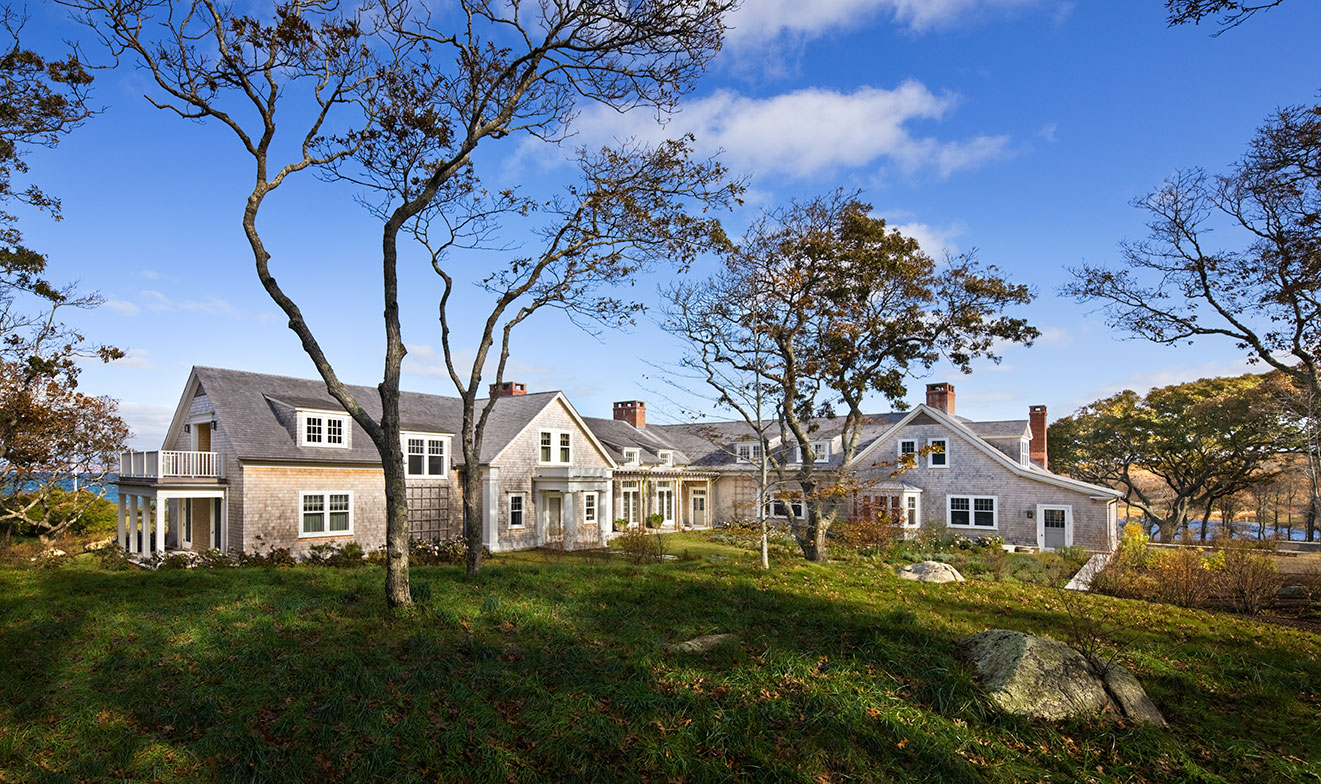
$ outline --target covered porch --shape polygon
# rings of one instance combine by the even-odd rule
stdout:
[[[118,498],[117,542],[130,555],[149,557],[169,551],[218,549],[227,552],[229,548],[228,521],[228,489],[224,481],[224,457],[214,452],[159,451],[155,452],[128,452],[121,455],[121,471],[117,482]]]
[[[661,514],[661,523],[656,530],[673,531],[710,528],[712,524],[712,510],[714,475],[708,472],[679,470],[616,471],[615,477],[618,482],[620,499],[614,518],[627,521],[628,526],[647,525],[651,515]]]
[[[537,530],[537,540],[540,545],[572,550],[605,547],[611,519],[608,512],[613,508],[613,490],[609,470],[577,467],[543,467],[536,470],[532,482],[533,498],[532,502]]]

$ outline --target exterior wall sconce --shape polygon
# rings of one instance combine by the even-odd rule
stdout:
[[[190,433],[191,431],[191,424],[185,423],[184,428],[184,432],[186,433]]]
[[[1031,519],[1034,517],[1034,510],[1029,509],[1025,511],[1025,514],[1026,518]]]

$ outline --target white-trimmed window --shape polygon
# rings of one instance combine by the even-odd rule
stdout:
[[[919,524],[918,513],[918,498],[914,495],[907,495],[905,502],[905,527],[917,528]]]
[[[658,458],[661,465],[666,466],[674,466],[674,453],[670,450],[660,450],[658,453]]]
[[[448,474],[449,436],[420,433],[405,433],[402,437],[406,477],[445,478]]]
[[[623,451],[624,461],[626,465],[639,465],[641,461],[641,450],[636,448],[625,448]]]
[[[539,460],[540,464],[557,465],[569,465],[572,461],[572,434],[566,431],[556,430],[542,430],[539,434]]]
[[[766,504],[766,516],[777,518],[788,518],[791,510],[795,519],[805,519],[805,508],[802,500],[774,500]]]
[[[350,445],[350,429],[347,415],[318,411],[299,411],[297,419],[299,446],[346,448]]]
[[[352,491],[302,491],[299,495],[300,521],[299,538],[353,535],[353,514]]]
[[[509,528],[523,528],[524,524],[526,511],[525,507],[526,503],[526,494],[522,493],[511,493],[508,498],[509,514]]]
[[[762,457],[762,448],[760,443],[742,443],[735,446],[738,460],[744,462],[749,462],[760,461]]]
[[[584,525],[597,525],[598,521],[598,494],[595,492],[585,492],[583,495],[583,521]]]
[[[917,448],[917,439],[900,439],[898,442],[898,457],[903,458],[909,456],[916,458]]]
[[[1027,439],[1020,439],[1019,446],[1019,464],[1026,466],[1030,464],[1030,441]]]
[[[812,450],[815,455],[815,463],[829,463],[831,455],[830,442],[828,441],[812,442]]]
[[[997,509],[997,498],[993,496],[960,496],[953,495],[947,496],[948,512],[947,523],[949,527],[993,529],[998,528]]]
[[[621,516],[628,524],[632,525],[640,523],[640,509],[641,493],[638,481],[626,481],[621,483]]]
[[[948,468],[950,464],[949,460],[948,443],[948,439],[944,438],[937,438],[928,440],[928,446],[931,448],[927,458],[929,468]]]

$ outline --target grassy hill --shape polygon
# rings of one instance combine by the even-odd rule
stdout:
[[[1235,617],[1100,597],[1084,597],[1093,608],[1115,607],[1137,637],[1123,657],[1173,725],[1167,732],[1103,718],[1055,724],[996,715],[957,659],[957,639],[996,626],[1066,638],[1067,614],[1050,589],[977,582],[932,586],[903,582],[868,564],[782,566],[762,575],[745,552],[693,540],[694,560],[644,566],[524,554],[499,558],[473,583],[446,566],[414,569],[415,611],[386,612],[378,567],[107,572],[87,560],[63,569],[0,568],[0,781],[628,781],[1079,781],[1110,782],[1321,781],[1321,636]],[[738,642],[698,656],[667,652],[664,645],[714,631],[735,633]]]

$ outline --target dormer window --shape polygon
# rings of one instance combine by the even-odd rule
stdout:
[[[760,443],[745,443],[737,445],[736,452],[738,460],[744,462],[749,462],[760,461],[762,457],[762,448]]]
[[[448,473],[449,437],[437,434],[415,433],[404,433],[402,437],[404,453],[406,477],[445,478]]]
[[[641,453],[640,449],[632,448],[625,448],[623,451],[624,461],[626,465],[639,465],[641,461]]]
[[[299,446],[345,448],[349,446],[349,428],[347,415],[320,411],[298,411]]]
[[[669,450],[661,450],[658,454],[660,464],[664,466],[674,466],[673,451]]]

